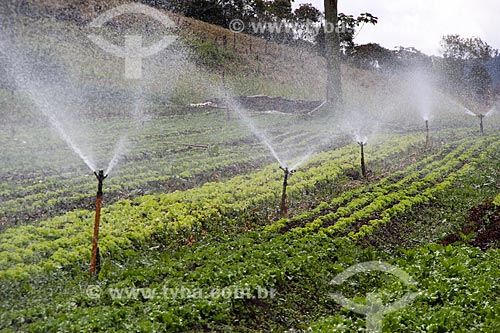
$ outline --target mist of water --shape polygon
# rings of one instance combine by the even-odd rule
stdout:
[[[29,96],[32,101],[42,113],[48,119],[51,124],[56,130],[60,137],[65,141],[69,148],[73,150],[74,153],[80,157],[85,164],[89,167],[91,171],[95,171],[96,167],[94,162],[90,155],[84,153],[82,149],[78,146],[74,140],[68,133],[63,124],[58,120],[56,115],[50,111],[56,107],[47,101],[47,97],[36,89],[32,87],[25,86],[23,90],[27,91]]]
[[[359,134],[356,134],[353,139],[354,139],[355,142],[362,144],[367,144],[368,140],[368,138],[369,137],[365,136]]]
[[[109,175],[114,168],[118,163],[122,157],[126,154],[127,150],[128,143],[128,139],[126,135],[125,135],[121,137],[119,141],[116,145],[113,154],[113,156],[109,163],[105,172],[106,175]]]
[[[124,134],[120,138],[115,146],[112,157],[107,167],[106,172],[109,175],[112,171],[118,164],[123,157],[132,149],[132,144],[129,139],[132,136],[139,133],[141,130],[145,121],[147,121],[144,112],[145,107],[144,102],[144,95],[143,80],[136,82],[136,93],[134,97],[134,105],[131,112],[132,122],[133,126],[126,129]]]
[[[468,115],[475,116],[477,116],[477,114],[473,112],[465,106],[462,104],[451,98],[448,98],[449,101],[456,106],[459,107],[462,112]]]
[[[497,108],[498,107],[494,106],[488,110],[485,114],[485,117],[489,117],[496,113],[497,112]]]
[[[247,114],[243,107],[233,98],[227,97],[226,101],[228,105],[227,105],[232,111],[236,112],[239,118],[243,123],[263,144],[269,151],[274,158],[281,166],[285,166],[283,162],[272,145],[269,139],[265,134],[263,130],[259,129],[253,121]]]
[[[468,115],[475,116],[477,116],[477,114],[473,112],[464,106],[462,106],[463,108],[464,113]]]
[[[41,77],[32,77],[36,70],[26,57],[2,36],[0,36],[0,51],[4,57],[7,66],[6,71],[15,83],[18,89],[26,93],[36,108],[48,121],[67,145],[92,171],[95,171],[95,164],[92,157],[82,149],[72,136],[69,135],[67,126],[63,124],[63,119],[67,120],[66,114],[69,113],[68,107],[68,103],[56,103],[65,97],[59,95],[64,93],[56,86],[48,82],[40,82]]]
[[[432,107],[432,90],[430,77],[421,71],[413,72],[411,76],[412,86],[412,90],[418,111],[422,119],[426,121],[430,119],[431,115]]]
[[[290,169],[291,170],[295,170],[309,160],[314,153],[316,151],[312,150],[308,152],[294,164],[292,166]]]

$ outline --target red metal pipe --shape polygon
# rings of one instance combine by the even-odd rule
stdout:
[[[98,241],[100,220],[100,216],[102,201],[103,193],[102,188],[104,179],[108,177],[104,174],[103,170],[100,170],[99,173],[95,172],[94,173],[98,181],[98,189],[96,199],[96,207],[94,228],[92,248],[92,255],[90,267],[90,277],[93,278],[96,273],[99,269],[98,264],[100,261],[99,254]]]

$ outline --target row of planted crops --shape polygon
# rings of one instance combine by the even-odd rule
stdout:
[[[454,138],[429,150],[422,149],[422,135],[387,136],[367,150],[371,166],[377,173],[370,181],[350,180],[345,174],[359,164],[356,144],[317,154],[289,179],[290,217],[280,219],[277,213],[282,175],[275,165],[225,181],[206,184],[198,188],[119,201],[104,209],[100,243],[104,263],[99,280],[89,281],[87,271],[92,233],[93,211],[78,210],[32,225],[8,229],[0,235],[0,277],[3,286],[0,325],[4,329],[36,331],[121,331],[264,331],[294,329],[320,331],[353,331],[365,326],[365,317],[341,308],[329,295],[335,289],[328,283],[334,276],[355,263],[377,259],[390,262],[404,269],[417,280],[419,294],[412,308],[385,316],[384,331],[438,332],[443,331],[492,331],[498,326],[499,292],[497,285],[499,251],[495,250],[485,252],[465,245],[425,245],[409,250],[380,251],[360,246],[359,241],[376,234],[379,228],[434,202],[445,200],[458,185],[473,192],[476,180],[484,175],[484,170],[498,171],[499,136]],[[252,296],[262,289],[273,290],[277,297],[262,299],[247,297],[236,299],[149,297],[140,294],[124,299],[113,298],[108,289],[132,287],[148,289],[187,288],[209,291],[214,288],[246,288]],[[384,301],[390,302],[407,292],[398,281],[382,276],[383,283],[371,276],[362,276],[341,291],[362,300],[365,294],[378,287],[382,288]],[[492,183],[481,194],[498,206],[497,184]],[[102,293],[100,299],[89,298],[86,288],[98,285]],[[449,132],[442,132],[442,138],[451,137]]]
[[[240,174],[269,162],[269,156],[255,139],[238,125],[238,120],[234,118],[226,121],[223,114],[217,112],[208,115],[160,116],[146,124],[144,129],[129,138],[126,152],[106,183],[107,199],[108,203],[124,198],[132,198],[142,194],[163,192],[190,188],[206,182],[229,178],[227,174]],[[7,131],[0,134],[0,141],[10,142],[0,153],[0,158],[5,161],[0,178],[0,228],[16,224],[24,224],[59,215],[71,210],[90,207],[93,200],[94,184],[90,180],[92,174],[46,127],[17,127],[13,136]],[[312,145],[318,134],[305,130],[294,130],[295,135],[283,135],[284,127],[278,127],[273,134],[273,139],[279,142],[279,146],[293,146],[298,141],[303,145]],[[120,130],[106,129],[93,150],[97,160],[109,161],[114,142],[121,136]],[[117,119],[105,120],[105,124],[112,124]],[[277,120],[265,117],[265,121],[273,122]],[[293,124],[285,124],[289,129]]]
[[[354,238],[362,237],[378,226],[405,212],[415,206],[432,200],[436,194],[446,191],[454,182],[499,149],[494,135],[483,139],[467,138],[445,145],[429,156],[372,184],[364,184],[336,196],[329,202],[317,199],[330,196],[344,171],[356,165],[356,148],[354,144],[329,152],[319,154],[310,161],[307,167],[295,173],[289,191],[291,206],[300,206],[294,211],[299,213],[301,201],[312,201],[314,208],[289,218],[281,219],[266,228],[267,233],[291,230],[296,233],[322,232],[333,235],[346,234]],[[238,228],[253,221],[263,224],[276,219],[281,183],[280,175],[274,164],[254,174],[239,176],[222,183],[209,183],[199,188],[160,195],[140,197],[132,201],[123,200],[108,208],[104,212],[101,240],[104,250],[120,249],[122,245],[152,237],[167,242],[181,243],[211,230]],[[78,210],[35,225],[9,229],[1,235],[3,254],[12,259],[2,258],[1,269],[10,269],[18,263],[30,264],[49,259],[48,263],[58,265],[58,254],[63,253],[70,258],[72,252],[79,253],[86,252],[85,248],[91,235],[92,210]],[[394,156],[405,154],[421,140],[420,135],[413,134],[395,144],[390,139],[374,149],[371,155],[372,163],[378,160],[384,161]],[[19,240],[13,235],[18,235],[25,239]],[[37,248],[42,243],[44,252]],[[31,248],[24,248],[24,244],[30,244]],[[45,237],[56,240],[45,241]],[[355,224],[359,229],[352,229]],[[130,233],[123,234],[124,229]]]

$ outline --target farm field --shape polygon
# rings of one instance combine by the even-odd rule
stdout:
[[[123,76],[124,64],[91,43],[86,36],[94,29],[74,22],[20,15],[12,17],[12,29],[0,29],[0,332],[365,332],[368,327],[374,332],[497,332],[500,325],[500,129],[498,105],[485,114],[473,112],[444,90],[393,72],[355,68],[346,62],[342,64],[345,106],[338,114],[323,105],[312,113],[293,110],[253,110],[238,102],[239,96],[316,103],[323,99],[325,60],[315,53],[245,35],[233,49],[217,46],[213,39],[237,35],[222,28],[176,16],[181,36],[169,50],[143,61],[143,77],[135,81]],[[96,212],[101,191],[95,177],[100,170],[108,177],[101,180],[103,194],[99,229],[97,275],[89,276]],[[161,35],[159,27],[124,21],[152,40]],[[112,24],[101,29],[104,36],[118,40],[122,31]],[[226,105],[206,106],[222,99]]]
[[[2,327],[7,330],[52,331],[134,330],[138,331],[175,330],[254,331],[285,330],[291,327],[309,327],[314,331],[353,330],[364,326],[365,318],[341,309],[326,293],[334,291],[327,281],[347,266],[368,260],[386,260],[403,268],[416,279],[419,295],[411,309],[385,316],[384,329],[429,332],[445,328],[492,331],[497,327],[498,291],[496,284],[499,254],[495,228],[486,214],[476,233],[464,234],[458,244],[446,244],[445,238],[458,232],[470,222],[470,210],[487,203],[483,211],[498,217],[499,136],[477,137],[465,129],[451,132],[446,130],[436,133],[442,143],[429,150],[423,148],[422,133],[389,135],[369,150],[371,167],[375,174],[369,181],[356,180],[348,176],[358,163],[357,144],[348,144],[316,154],[290,180],[289,196],[290,218],[280,219],[277,213],[282,176],[275,163],[255,162],[262,164],[238,176],[171,193],[139,195],[132,199],[118,199],[104,208],[100,239],[102,269],[98,281],[89,281],[88,274],[93,218],[92,209],[80,209],[29,225],[9,228],[1,233]],[[248,295],[239,299],[198,299],[195,294],[180,300],[161,295],[117,295],[107,292],[124,288],[142,288],[148,292],[181,288],[209,293],[212,289],[231,290],[248,289]],[[404,286],[385,275],[383,292],[388,301],[404,292]],[[350,291],[355,295],[383,283],[370,276],[363,276]],[[254,298],[261,290],[274,290],[276,298]],[[97,286],[103,294],[97,299],[88,296],[88,291]],[[461,315],[475,305],[482,309],[467,316]],[[491,307],[481,308],[486,297]],[[474,243],[482,235],[482,247]],[[70,190],[80,187],[67,182]]]

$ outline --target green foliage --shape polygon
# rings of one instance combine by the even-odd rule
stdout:
[[[189,39],[185,43],[193,50],[195,59],[198,64],[206,66],[213,69],[223,68],[228,61],[234,62],[237,58],[234,52],[230,49],[225,47],[221,47],[216,44],[211,40]]]
[[[500,194],[498,195],[497,195],[493,201],[493,204],[498,207],[500,207]]]
[[[451,87],[455,86],[455,93],[460,92],[461,98],[466,97],[469,104],[471,99],[474,103],[480,103],[484,105],[488,105],[492,104],[494,97],[492,93],[492,80],[485,66],[487,62],[498,55],[498,50],[493,49],[492,47],[478,37],[464,38],[457,35],[448,35],[443,37],[441,43],[443,55],[443,63],[444,73]]]
[[[411,306],[384,316],[384,331],[428,331],[457,330],[493,332],[498,325],[498,289],[493,281],[498,274],[499,250],[481,251],[470,247],[429,245],[409,250],[392,252],[362,247],[355,243],[377,232],[383,225],[406,216],[418,206],[438,200],[452,200],[448,190],[464,183],[464,177],[487,188],[495,187],[495,183],[478,180],[486,169],[495,172],[499,144],[498,135],[481,138],[465,138],[444,146],[403,169],[343,191],[331,188],[342,183],[343,174],[357,163],[357,146],[353,144],[342,148],[317,154],[290,178],[289,197],[292,207],[305,199],[315,202],[315,209],[300,208],[292,209],[293,216],[264,227],[270,221],[276,220],[282,173],[273,165],[256,172],[218,183],[209,183],[193,189],[120,201],[103,209],[100,240],[103,267],[98,281],[89,281],[87,276],[93,218],[93,213],[85,210],[75,211],[39,224],[8,229],[0,235],[0,280],[2,284],[0,328],[16,331],[245,331],[252,332],[294,329],[301,331],[356,331],[365,327],[365,318],[341,308],[328,295],[339,290],[360,303],[366,302],[366,293],[377,291],[389,303],[408,292],[398,281],[379,274],[357,276],[347,285],[333,288],[329,283],[337,274],[354,264],[371,260],[383,260],[402,268],[416,280],[420,294]],[[422,135],[399,137],[397,145],[391,139],[369,148],[370,162],[394,160],[411,152],[415,143],[422,143]],[[202,297],[215,290],[245,290],[245,296],[236,298]],[[89,297],[87,287],[98,285],[102,293],[99,299]],[[163,292],[189,289],[190,295],[178,298]],[[264,291],[276,293],[274,298],[254,298]]]
[[[498,50],[493,49],[492,47],[478,37],[464,38],[458,35],[447,35],[442,38],[441,42],[443,57],[462,60],[478,60],[484,63],[498,55]]]

